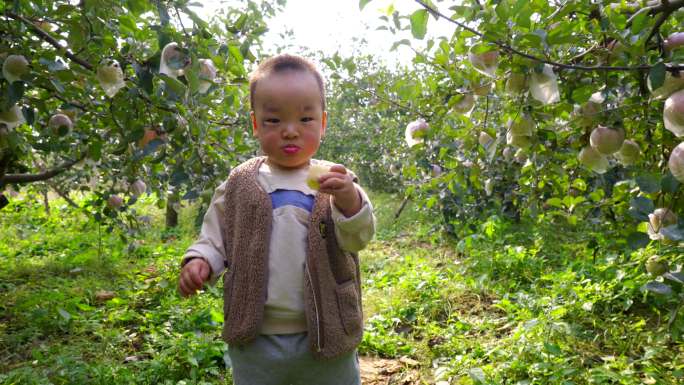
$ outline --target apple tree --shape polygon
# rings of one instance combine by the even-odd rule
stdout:
[[[283,1],[228,2],[206,22],[197,13],[202,3],[183,1],[41,1],[17,0],[3,3],[0,7],[3,40],[0,44],[2,72],[0,99],[0,192],[11,187],[47,185],[66,196],[72,191],[90,191],[94,193],[85,208],[95,216],[119,221],[136,219],[136,212],[131,206],[144,191],[156,193],[162,206],[167,196],[170,209],[181,199],[209,198],[207,191],[255,147],[245,135],[247,124],[245,105],[248,70],[261,49],[260,37],[266,30],[266,19],[278,11]]]

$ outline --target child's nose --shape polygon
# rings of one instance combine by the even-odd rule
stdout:
[[[296,127],[296,123],[290,122],[285,125],[283,132],[283,136],[287,138],[292,138],[297,136],[298,134]]]

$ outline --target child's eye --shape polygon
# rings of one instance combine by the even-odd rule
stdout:
[[[280,122],[280,120],[276,118],[268,118],[270,119],[266,119],[265,122],[268,123],[272,124],[276,124]]]
[[[305,117],[300,120],[303,122],[309,122],[315,120],[311,117]]]

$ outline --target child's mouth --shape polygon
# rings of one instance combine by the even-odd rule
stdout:
[[[283,147],[283,151],[287,154],[293,154],[297,153],[300,149],[298,146],[294,145],[287,145]]]

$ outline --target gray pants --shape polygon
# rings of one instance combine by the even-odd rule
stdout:
[[[228,352],[231,362],[233,373],[233,380],[235,385],[361,385],[358,358],[356,351],[344,355],[335,359],[319,361],[314,359],[309,349],[307,333],[278,335],[260,335],[251,343],[242,347],[229,346]]]

